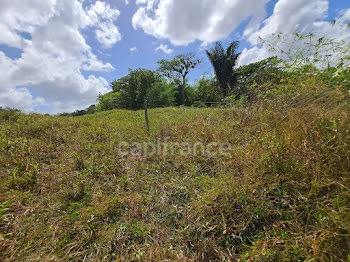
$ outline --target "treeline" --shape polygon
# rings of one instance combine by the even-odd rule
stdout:
[[[159,68],[154,71],[143,69],[129,70],[128,75],[112,82],[111,85],[112,91],[99,96],[97,105],[93,105],[84,110],[79,110],[69,114],[63,114],[76,116],[114,109],[121,109],[136,110],[144,108],[144,102],[145,96],[149,108],[177,106],[184,106],[207,107],[230,103],[241,99],[250,100],[252,95],[248,87],[255,82],[259,82],[263,74],[265,78],[274,79],[279,77],[270,72],[280,72],[277,66],[279,61],[275,58],[271,58],[242,67],[236,68],[239,56],[237,52],[238,42],[232,42],[225,51],[221,43],[217,43],[213,49],[205,51],[213,67],[215,74],[214,78],[209,78],[203,77],[198,81],[192,85],[187,82],[187,76],[200,65],[201,61],[192,53],[179,55],[170,60],[162,60],[158,62]]]
[[[337,61],[330,65],[329,60],[329,55],[322,54],[320,51],[323,46],[329,47],[333,43],[335,49],[340,47],[325,38],[314,39],[314,48],[312,49],[311,40],[304,47],[306,54],[299,55],[303,49],[304,39],[312,39],[309,35],[303,36],[297,34],[294,45],[298,47],[298,54],[293,54],[293,47],[288,50],[279,50],[274,46],[274,52],[277,56],[237,68],[237,64],[240,54],[237,50],[239,44],[237,41],[233,42],[225,49],[219,41],[211,50],[206,50],[206,54],[213,68],[214,74],[213,78],[203,77],[191,86],[187,80],[188,75],[200,65],[201,61],[193,53],[179,55],[170,60],[162,60],[158,62],[159,66],[155,71],[144,69],[129,70],[128,75],[112,82],[111,85],[112,91],[98,96],[98,103],[83,110],[79,110],[69,114],[62,114],[76,116],[114,109],[138,110],[144,108],[145,99],[149,108],[177,106],[186,106],[205,107],[221,105],[229,105],[233,103],[253,102],[260,98],[275,92],[276,85],[304,73],[318,74],[322,80],[326,81],[330,84],[336,84],[349,85],[349,68],[346,64],[349,60],[348,52],[343,53],[342,59]],[[288,59],[277,59],[281,56],[280,52],[284,54],[289,51]],[[319,66],[327,59],[328,63],[326,67]]]

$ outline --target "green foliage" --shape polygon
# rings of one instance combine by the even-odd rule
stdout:
[[[232,88],[235,86],[237,80],[234,73],[234,69],[238,61],[239,54],[241,53],[237,53],[237,49],[240,42],[235,41],[230,44],[226,50],[225,50],[220,42],[217,42],[214,48],[210,50],[206,50],[206,53],[214,69],[215,75],[217,80],[224,95],[226,96],[233,92]],[[240,93],[233,93],[239,97]]]
[[[71,113],[62,113],[59,115],[64,116],[80,116],[88,114],[92,114],[96,112],[97,110],[96,106],[94,105],[92,105],[87,108],[82,110],[77,110]]]
[[[98,103],[95,110],[98,112],[103,111],[115,109],[121,107],[120,104],[121,95],[120,92],[110,92],[103,95],[100,95],[98,98]]]
[[[240,96],[239,98],[235,95],[230,95],[232,96],[228,96],[223,99],[224,104],[229,107],[231,106],[238,105],[243,105],[247,103],[248,101],[248,96],[244,95]]]
[[[270,58],[254,63],[253,63],[237,68],[234,73],[236,77],[237,81],[236,85],[234,87],[235,91],[232,93],[240,95],[238,96],[248,96],[250,101],[254,101],[260,94],[265,92],[271,88],[279,84],[283,78],[284,74],[285,74],[279,66],[280,61],[276,58]]]
[[[195,87],[196,91],[196,101],[203,103],[205,105],[211,106],[213,102],[220,102],[222,98],[221,90],[217,87],[216,82],[212,79],[201,78]]]
[[[166,81],[162,81],[154,84],[150,90],[148,91],[147,96],[148,104],[150,108],[159,107],[166,107],[175,105],[177,92],[177,86],[173,83],[167,83]]]
[[[345,89],[350,90],[350,66],[344,69],[340,66],[341,67],[335,68],[331,67],[321,73],[322,80],[328,85],[331,87],[341,87]]]
[[[189,103],[186,100],[186,96],[185,92],[186,86],[186,76],[202,62],[199,59],[195,58],[195,55],[191,53],[188,54],[182,54],[178,55],[171,60],[161,60],[158,62],[159,66],[158,71],[164,76],[170,79],[178,85],[178,91],[179,97],[178,101],[177,101],[179,105],[184,105]]]
[[[196,91],[193,87],[189,86],[188,85],[185,89],[185,106],[192,106],[196,99]]]
[[[349,186],[350,154],[349,94],[340,79],[333,79],[335,71],[315,73],[312,68],[282,74],[283,81],[275,81],[275,76],[262,76],[268,83],[264,92],[256,86],[259,94],[250,102],[246,96],[226,98],[233,101],[229,108],[172,108],[150,109],[149,115],[153,131],[150,135],[144,131],[143,111],[111,110],[83,116],[79,118],[20,114],[16,120],[2,120],[0,127],[0,197],[1,260],[8,261],[60,260],[65,261],[130,261],[138,259],[149,261],[181,260],[196,261],[346,261],[350,250],[348,245],[350,204]],[[227,155],[180,154],[176,153],[163,156],[162,152],[144,156],[120,154],[118,144],[123,141],[131,144],[135,142],[170,143],[230,143],[232,147]],[[209,97],[214,94],[212,81],[204,79],[196,89],[188,87],[188,96],[197,95],[198,87]],[[159,81],[160,86],[144,89],[152,102],[152,88],[164,93],[175,91],[176,85],[163,86]],[[241,68],[248,82],[259,83],[260,79],[252,73],[255,69]],[[339,80],[339,85],[335,88],[332,83]],[[200,101],[194,105],[203,106]],[[153,100],[158,103],[166,100]]]
[[[3,121],[13,121],[15,122],[21,114],[21,112],[20,111],[15,109],[5,108],[0,107],[0,122]]]
[[[6,215],[6,214],[10,209],[12,205],[12,202],[10,201],[4,201],[4,202],[0,204],[0,222]]]
[[[164,104],[171,101],[171,91],[166,88],[166,84],[160,75],[152,71],[144,69],[137,69],[135,70],[130,70],[128,75],[122,78],[111,83],[112,91],[108,96],[112,98],[108,100],[111,101],[111,108],[119,108],[130,109],[135,110],[143,108],[144,100],[145,96],[150,98],[152,104],[158,104],[156,103]]]
[[[204,102],[199,101],[195,101],[192,106],[195,107],[203,108],[207,106],[206,105]]]
[[[150,109],[149,116],[153,133],[144,132],[144,111],[113,110],[103,111],[115,107],[135,109],[142,108],[143,100],[146,96],[151,107],[174,105],[178,89],[176,82],[168,83],[157,73],[142,69],[130,71],[128,75],[112,83],[112,93],[100,96],[98,105],[77,113],[102,111],[76,118],[23,113],[0,109],[0,260],[6,261],[209,261],[348,261],[350,252],[350,192],[350,121],[349,68],[342,65],[321,70],[311,63],[292,68],[283,67],[276,57],[235,69],[234,75],[238,82],[224,99],[229,107],[205,108],[212,101],[222,101],[223,94],[217,90],[215,80],[201,79],[195,87],[183,84],[187,105],[194,105],[199,108],[172,108]],[[164,155],[162,151],[147,155],[125,154],[118,149],[121,142],[177,145],[177,150]],[[220,154],[214,146],[214,154],[178,153],[182,143],[193,145],[198,144],[231,144],[226,154]]]
[[[9,188],[13,189],[24,190],[30,190],[34,188],[37,182],[38,170],[38,165],[33,165],[31,170],[20,170],[16,168],[8,171],[11,177],[9,184]]]
[[[129,109],[133,110],[142,109],[144,105],[144,97],[146,96],[149,108],[160,107],[166,107],[176,105],[181,98],[181,90],[178,89],[178,83],[175,81],[166,81],[157,73],[149,70],[141,69],[130,70],[128,75],[111,83],[112,92],[99,96],[99,101],[94,111],[100,112],[117,108],[124,109]],[[196,98],[196,93],[193,88],[186,86],[186,79],[185,82],[185,105],[190,106],[192,105]],[[185,60],[186,58],[190,59],[190,56],[178,56],[177,59],[186,66],[190,66],[184,77],[188,74],[190,70],[196,67],[198,62],[190,60]]]

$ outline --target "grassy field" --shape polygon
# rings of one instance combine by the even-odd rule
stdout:
[[[154,109],[149,111],[151,135],[146,132],[142,111],[110,111],[79,117],[44,116],[36,114],[26,115],[15,112],[0,112],[0,261],[350,261],[350,175],[350,107],[349,92],[335,88],[330,90],[311,77],[302,84],[287,91],[282,89],[252,104],[234,105],[228,108],[176,108]],[[173,154],[122,154],[118,148],[121,142],[159,142],[170,143],[228,143],[232,146],[227,154],[181,154],[177,148]]]

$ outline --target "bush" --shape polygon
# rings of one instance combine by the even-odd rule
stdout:
[[[119,92],[109,92],[109,93],[102,95],[101,94],[98,98],[98,103],[95,110],[98,112],[103,111],[109,110],[116,109],[121,107],[121,100],[120,102],[121,97],[121,93]]]
[[[207,105],[207,106],[211,106],[213,104],[211,103],[216,103],[221,101],[223,96],[219,87],[218,87],[216,82],[212,79],[209,79],[203,78],[201,79],[200,79],[195,87],[196,91],[196,100],[201,102]]]
[[[0,121],[9,121],[16,122],[18,118],[21,114],[22,113],[18,110],[17,109],[3,108],[0,107]]]

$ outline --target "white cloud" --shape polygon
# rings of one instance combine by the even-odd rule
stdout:
[[[328,0],[295,0],[291,1],[287,0],[279,0],[276,4],[274,8],[273,14],[263,22],[263,27],[249,35],[248,39],[251,43],[256,44],[259,36],[264,38],[274,33],[278,33],[282,32],[286,34],[293,33],[297,30],[301,32],[310,32],[313,28],[313,23],[318,20],[326,17],[328,8]],[[246,37],[248,35],[248,31],[246,29],[245,33]]]
[[[16,0],[1,0],[0,18],[1,16],[0,25],[0,42],[9,46],[18,48],[22,48],[24,44],[24,39],[20,36],[20,32],[26,31],[30,33],[34,31],[36,27],[45,24],[55,12],[54,8],[56,4],[56,0],[49,0],[45,1],[39,0],[24,1]]]
[[[264,48],[263,48],[255,46],[249,49],[245,48],[244,48],[241,54],[239,61],[238,66],[245,65],[262,60],[268,58],[270,55],[268,51]]]
[[[115,43],[121,40],[121,35],[118,29],[113,22],[116,21],[120,14],[120,11],[116,9],[112,9],[109,5],[101,1],[97,1],[94,5],[91,6],[88,12],[88,15],[91,20],[91,24],[95,24],[98,27],[95,32],[97,40],[105,47],[108,48],[112,47]]]
[[[130,50],[132,52],[138,52],[138,48],[135,46],[133,47],[131,47]]]
[[[348,35],[349,28],[345,28],[345,19],[350,17],[350,11],[343,11],[343,15],[339,18],[336,26],[332,26],[326,20],[328,13],[329,0],[278,0],[271,16],[266,19],[265,7],[269,0],[158,0],[135,0],[138,7],[132,19],[132,23],[135,30],[140,29],[146,33],[160,39],[169,39],[173,45],[186,45],[197,40],[201,41],[203,46],[215,41],[221,40],[229,36],[242,22],[250,20],[244,31],[243,37],[252,47],[243,51],[240,63],[244,64],[266,58],[271,55],[266,45],[259,45],[259,37],[267,38],[272,34],[280,33],[291,35],[295,32],[305,33],[313,32],[317,35],[344,40]]]
[[[279,0],[274,7],[273,14],[264,21],[260,26],[256,26],[255,29],[246,29],[244,35],[253,46],[252,48],[243,50],[239,64],[242,65],[261,60],[270,56],[274,55],[267,44],[260,45],[259,37],[265,40],[270,39],[272,34],[278,34],[282,33],[285,36],[291,38],[279,43],[275,42],[277,48],[286,50],[294,44],[293,35],[296,32],[303,34],[313,33],[316,39],[325,36],[331,39],[344,40],[350,45],[350,29],[346,26],[350,17],[350,9],[346,10],[343,10],[343,15],[338,18],[336,25],[331,25],[331,23],[325,20],[328,14],[328,0],[310,0],[306,1],[302,0],[296,0],[292,1],[288,0]]]
[[[342,19],[344,19],[344,21],[349,21],[350,19],[350,9],[346,9],[348,10],[344,10],[344,12],[342,16]]]
[[[196,40],[199,40],[206,44],[225,38],[245,19],[252,18],[255,24],[261,21],[265,16],[265,4],[270,0],[245,0],[245,1],[231,0],[136,0],[136,3],[139,7],[132,19],[132,24],[135,29],[141,29],[146,33],[160,39],[169,39],[174,45],[186,45]]]
[[[30,93],[27,88],[9,88],[7,89],[3,89],[0,94],[0,105],[4,104],[7,106],[5,107],[14,108],[19,108],[25,112],[29,112],[33,111],[34,107],[48,105],[43,97],[39,97],[33,98],[33,97]]]
[[[96,30],[96,36],[98,40],[105,48],[109,48],[111,47],[117,42],[121,40],[121,36],[117,28],[117,27],[114,26],[113,23],[109,23],[105,24],[101,24],[99,29]]]
[[[154,50],[159,51],[161,51],[167,54],[171,54],[173,51],[172,49],[168,48],[168,46],[163,44],[161,44]]]
[[[103,78],[92,75],[85,77],[81,71],[109,71],[114,69],[110,63],[105,63],[98,58],[87,43],[81,31],[82,29],[95,28],[96,38],[104,47],[110,47],[120,39],[120,35],[114,23],[120,12],[116,9],[112,9],[107,3],[98,1],[85,9],[79,0],[32,0],[28,1],[14,0],[4,0],[0,13],[1,18],[0,25],[0,33],[0,43],[18,48],[22,51],[21,57],[13,60],[0,51],[0,69],[2,73],[0,87],[0,106],[7,106],[19,108],[27,111],[34,110],[41,105],[50,105],[52,112],[72,111],[76,109],[85,107],[95,102],[99,93],[106,93],[109,89],[108,82]],[[30,39],[25,39],[21,32],[30,33]],[[34,98],[29,90],[40,95]]]

